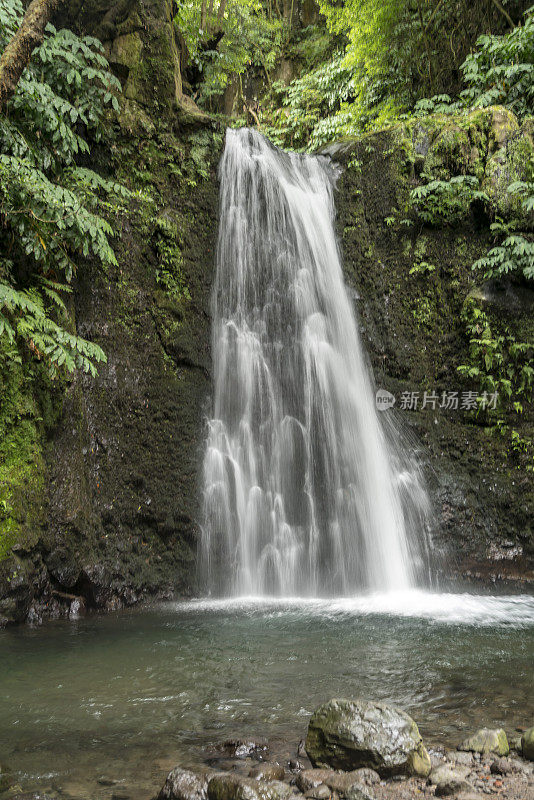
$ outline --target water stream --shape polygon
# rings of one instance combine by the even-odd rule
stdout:
[[[511,735],[516,725],[529,725],[534,717],[532,666],[534,659],[534,598],[434,594],[410,591],[334,600],[204,600],[77,620],[54,622],[37,629],[23,628],[0,631],[0,761],[12,767],[18,785],[67,800],[108,800],[125,794],[132,800],[154,798],[171,767],[202,765],[217,743],[231,736],[263,736],[269,739],[274,757],[293,757],[314,708],[332,696],[360,696],[395,703],[415,716],[427,744],[456,745],[464,736],[483,726],[504,726]]]
[[[214,595],[346,595],[361,589],[400,590],[413,585],[423,567],[423,548],[428,503],[416,465],[394,425],[386,431],[376,409],[370,371],[362,350],[354,310],[344,283],[334,225],[334,189],[337,171],[327,158],[281,153],[255,130],[228,130],[220,172],[220,221],[213,309],[214,407],[204,461],[204,521],[200,561],[205,588]]]

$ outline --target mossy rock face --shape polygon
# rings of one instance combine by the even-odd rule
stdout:
[[[314,766],[322,768],[329,767],[342,770],[373,769],[383,776],[412,773],[414,766],[414,754],[418,753],[423,760],[422,740],[417,725],[409,715],[387,704],[356,700],[330,700],[315,711],[309,723],[305,746],[307,754]]]
[[[68,594],[83,597],[87,608],[113,609],[155,596],[191,595],[197,588],[196,556],[201,510],[200,482],[205,418],[211,395],[211,298],[218,216],[217,168],[224,139],[217,126],[184,126],[184,117],[176,111],[173,74],[172,99],[159,84],[152,96],[124,101],[114,137],[94,147],[91,166],[125,184],[133,192],[124,209],[110,213],[117,265],[105,269],[90,260],[78,265],[71,319],[80,334],[100,344],[108,356],[96,379],[81,374],[50,384],[40,366],[16,365],[4,375],[0,358],[0,625],[69,612]],[[130,64],[127,78],[145,58],[147,39],[135,29],[133,14],[157,13],[157,5],[125,4],[113,24],[114,52]],[[94,24],[105,15],[102,8],[94,6]],[[158,51],[163,73],[167,64],[165,52]]]
[[[102,0],[89,0],[81,4],[71,2],[65,12],[64,24],[84,34],[90,33],[102,41],[106,56],[123,85],[123,100],[135,102],[146,111],[159,117],[169,119],[178,112],[188,121],[204,121],[206,117],[191,99],[185,96],[182,89],[179,46],[176,40],[171,0],[120,0],[111,4]]]
[[[484,728],[479,730],[474,734],[463,741],[458,749],[464,751],[468,751],[483,754],[493,753],[500,756],[507,756],[509,753],[509,746],[506,734],[503,729],[488,729]]]

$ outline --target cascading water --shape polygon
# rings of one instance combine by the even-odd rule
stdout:
[[[255,130],[228,130],[221,167],[220,222],[213,313],[214,406],[204,460],[204,520],[200,548],[201,571],[207,590],[216,595],[341,595],[364,589],[397,590],[412,586],[421,561],[419,541],[427,509],[426,495],[390,418],[392,412],[377,414],[370,374],[363,354],[353,309],[344,284],[334,228],[333,191],[337,172],[327,158],[281,153]]]

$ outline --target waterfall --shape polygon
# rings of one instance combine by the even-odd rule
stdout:
[[[354,311],[344,283],[334,227],[334,192],[337,170],[326,157],[290,154],[279,151],[254,129],[227,130],[225,151],[220,166],[220,220],[213,304],[214,396],[203,467],[203,524],[200,545],[200,569],[206,589],[214,595],[344,595],[362,590],[402,590],[413,585],[422,560],[420,540],[428,504],[414,464],[391,417],[394,411],[377,412],[371,376],[362,348]]]

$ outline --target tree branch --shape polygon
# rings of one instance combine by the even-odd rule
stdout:
[[[516,26],[515,25],[512,19],[502,4],[499,0],[492,0],[492,3],[505,18],[512,29]]]
[[[7,103],[15,92],[21,76],[29,62],[34,49],[42,43],[46,27],[65,0],[32,0],[25,14],[20,27],[11,39],[0,58],[0,112],[4,112]]]

